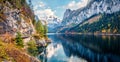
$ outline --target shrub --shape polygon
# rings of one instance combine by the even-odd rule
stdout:
[[[19,32],[17,32],[16,39],[16,44],[21,47],[24,47],[23,38],[22,40],[21,33]]]
[[[38,21],[36,24],[36,27],[37,33],[42,34],[44,34],[44,28],[41,22],[42,21]]]
[[[37,43],[33,40],[31,40],[27,43],[28,47],[28,51],[32,56],[36,56],[38,54],[38,50],[36,44]]]
[[[0,49],[0,59],[2,59],[9,60],[9,57],[5,50],[5,47],[1,46]],[[0,60],[0,61],[1,61],[2,60]]]

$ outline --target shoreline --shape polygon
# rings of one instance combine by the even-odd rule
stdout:
[[[76,35],[74,34],[85,35],[115,35],[120,36],[120,33],[114,34],[116,33],[47,33],[47,35],[52,35],[59,34],[57,35],[62,34],[71,34]]]

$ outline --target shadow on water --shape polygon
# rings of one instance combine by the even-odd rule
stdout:
[[[98,35],[100,36],[90,35],[80,35],[76,34],[72,35],[70,34],[64,35],[66,34],[61,34],[57,35],[57,34],[55,35],[48,35],[48,36],[52,41],[52,43],[48,45],[48,47],[44,51],[43,53],[39,55],[39,59],[43,60],[43,62],[54,62],[52,61],[57,62],[78,62],[83,61],[87,62],[85,61],[92,62],[120,62],[120,36],[111,36],[105,35],[107,36]]]

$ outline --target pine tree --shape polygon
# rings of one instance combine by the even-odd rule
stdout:
[[[38,21],[36,24],[36,29],[39,34],[44,34],[44,28],[41,22],[42,21]]]
[[[24,47],[23,38],[22,40],[21,33],[19,32],[17,32],[16,39],[16,44],[21,47]]]

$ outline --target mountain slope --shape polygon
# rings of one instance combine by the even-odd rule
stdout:
[[[65,13],[64,14],[62,25],[66,26],[67,25],[74,23],[77,24],[90,17],[95,14],[106,13],[110,13],[108,14],[113,13],[120,10],[120,1],[118,0],[91,0],[86,7],[78,9],[79,10],[73,10],[67,9]]]
[[[119,24],[120,20],[120,11],[118,12],[117,12],[110,14],[106,14],[98,15],[102,17],[99,18],[95,21],[94,21],[96,17],[97,17],[99,16],[95,16],[91,18],[86,21],[85,21],[82,23],[72,28],[68,29],[68,32],[80,32],[85,33],[89,32],[94,33],[120,33],[120,22]],[[91,20],[95,22],[89,23]]]
[[[24,35],[30,35],[34,32],[32,31],[35,31],[33,27],[32,20],[33,22],[34,16],[34,15],[32,11],[25,1],[26,0],[18,0],[20,1],[14,0],[8,0],[4,1],[6,0],[1,0],[0,3],[1,3],[0,8],[0,28],[1,26],[0,31],[1,34],[5,34],[7,32],[12,33],[10,34],[15,35],[18,31],[22,33]]]
[[[31,35],[37,32],[36,31],[34,27],[33,22],[35,22],[34,18],[34,14],[30,7],[29,6],[26,2],[26,0],[0,0],[0,52],[1,50],[0,55],[0,62],[40,62],[39,60],[29,54],[28,53],[27,48],[31,46],[26,45],[28,41],[29,42],[31,39],[29,38],[33,36]],[[20,46],[21,44],[22,46],[22,47]]]
[[[68,30],[69,28],[74,27],[77,25],[81,24],[85,21],[91,18],[92,19],[93,18],[94,19],[93,17],[97,17],[95,19],[100,19],[95,15],[98,15],[103,17],[105,17],[101,15],[106,14],[112,14],[116,12],[120,11],[120,1],[118,0],[91,0],[86,7],[75,10],[73,10],[67,9],[65,13],[64,12],[64,16],[61,24],[61,28],[59,29],[62,29],[57,31],[60,32],[64,32]],[[78,29],[76,28],[75,28],[76,30]],[[114,18],[114,15],[113,16]],[[87,27],[87,24],[86,25]]]

